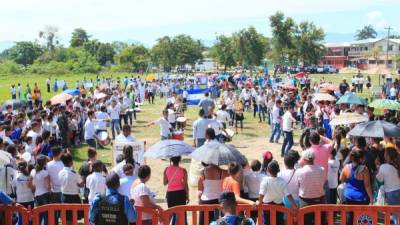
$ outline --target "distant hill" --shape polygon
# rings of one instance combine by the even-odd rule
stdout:
[[[12,41],[0,41],[0,52],[1,52],[13,46],[14,44],[14,42]]]

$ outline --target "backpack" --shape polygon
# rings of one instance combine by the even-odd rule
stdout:
[[[237,216],[236,217],[235,221],[233,225],[250,225],[252,224],[249,218],[245,217],[241,217]],[[225,217],[222,217],[217,220],[217,225],[229,225],[229,223],[223,218]]]
[[[42,155],[48,156],[50,148],[50,144],[46,143],[41,143],[35,148],[34,152],[35,160],[37,156]],[[45,153],[47,154],[44,154]]]

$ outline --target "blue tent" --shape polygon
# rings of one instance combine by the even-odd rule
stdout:
[[[68,89],[62,92],[68,94],[69,94],[73,96],[77,96],[80,95],[80,91],[77,89]]]

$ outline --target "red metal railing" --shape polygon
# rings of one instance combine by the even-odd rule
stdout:
[[[302,208],[296,212],[282,206],[274,205],[261,205],[254,209],[249,205],[238,205],[237,212],[246,215],[246,217],[251,217],[251,213],[257,211],[258,216],[255,222],[258,224],[263,224],[264,217],[262,216],[265,212],[270,214],[270,225],[277,225],[277,213],[284,214],[285,225],[292,225],[297,223],[299,225],[310,225],[303,220],[312,213],[314,224],[321,224],[325,222],[329,225],[339,224],[346,225],[347,223],[346,215],[351,212],[353,216],[353,225],[357,224],[390,224],[391,219],[397,218],[397,225],[400,224],[400,206],[362,206],[340,205],[315,205]],[[89,205],[83,204],[53,204],[41,206],[31,210],[27,209],[22,206],[18,205],[0,205],[0,214],[6,225],[13,225],[13,214],[18,214],[23,225],[28,225],[29,220],[34,225],[40,225],[40,221],[44,218],[43,215],[47,214],[48,225],[55,225],[57,217],[62,225],[67,225],[67,212],[72,214],[72,219],[69,224],[76,225],[80,222],[79,214],[83,214],[83,224],[89,225]],[[185,225],[187,220],[188,224],[199,225],[199,214],[204,213],[203,225],[210,224],[209,213],[221,208],[219,205],[188,205],[174,207],[161,212],[154,209],[141,207],[135,207],[137,211],[137,225],[142,225],[143,212],[151,215],[152,221],[152,225],[156,225],[160,222],[166,225],[170,223],[171,216],[176,215],[176,225]],[[394,218],[393,215],[398,215]]]
[[[321,224],[321,221],[324,220],[330,225],[339,224],[337,223],[339,220],[341,225],[347,225],[347,218],[346,214],[351,213],[353,218],[352,225],[365,224],[379,224],[377,223],[390,225],[391,215],[395,214],[400,214],[400,206],[374,206],[362,205],[364,206],[356,205],[314,205],[301,208],[298,212],[297,217],[299,221],[298,225],[308,225],[304,220],[307,214],[313,214],[314,218],[315,224]],[[397,224],[400,224],[400,220],[399,215],[397,217]]]

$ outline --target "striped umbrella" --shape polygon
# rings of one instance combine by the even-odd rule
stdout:
[[[400,111],[400,103],[394,100],[384,99],[376,99],[367,106],[378,109],[384,109]]]
[[[361,115],[357,113],[343,113],[341,114],[333,117],[329,124],[334,126],[339,125],[346,125],[358,123],[365,122],[369,120],[369,118],[365,116]]]

